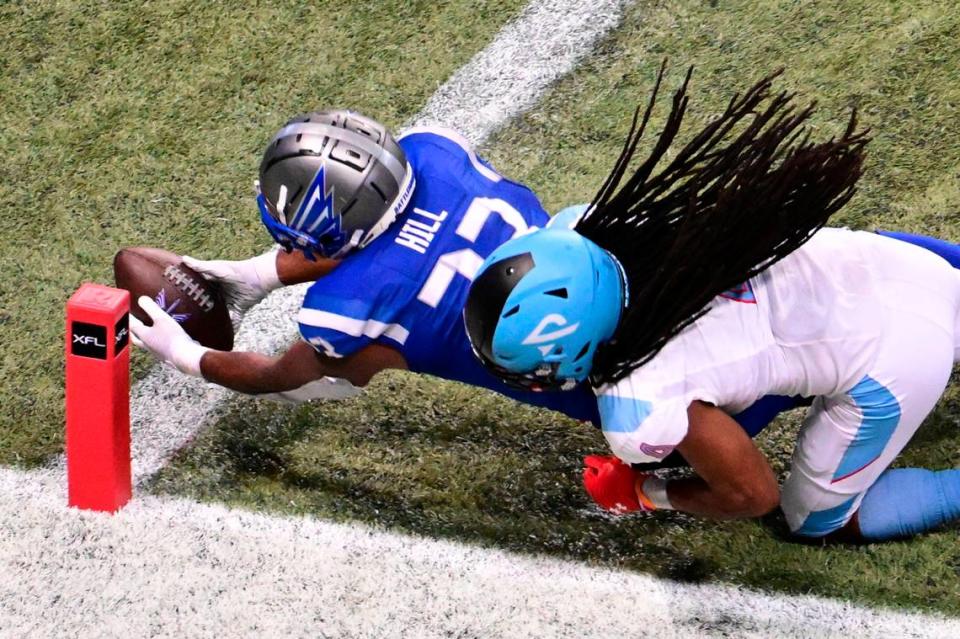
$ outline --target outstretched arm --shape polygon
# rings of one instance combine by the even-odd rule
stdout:
[[[295,251],[287,252],[283,250],[278,250],[276,258],[276,266],[279,279],[283,285],[291,285],[312,282],[328,274],[339,264],[340,260],[318,257],[314,260],[307,259],[301,251]]]
[[[406,369],[407,365],[402,355],[392,348],[378,344],[371,344],[345,358],[330,358],[317,353],[311,345],[300,340],[284,354],[277,356],[270,356],[249,352],[227,352],[210,350],[204,353],[200,361],[200,371],[207,380],[237,391],[250,394],[274,393],[297,389],[312,381],[328,376],[346,379],[356,386],[365,386],[376,373],[389,368]]]
[[[273,290],[283,286],[315,281],[331,272],[339,264],[339,260],[320,258],[310,261],[299,251],[287,252],[283,250],[273,249],[261,255],[244,260],[199,260],[189,256],[183,256],[183,263],[209,280],[218,284],[226,300],[235,323],[239,322],[241,316]]]
[[[180,325],[151,299],[144,296],[137,301],[151,319],[153,324],[147,326],[135,317],[130,316],[130,328],[136,345],[149,351],[160,360],[169,363],[182,372],[204,378],[236,391],[252,394],[284,392],[300,388],[310,382],[326,377],[346,379],[356,386],[365,386],[377,372],[389,368],[407,369],[406,361],[397,350],[373,342],[347,357],[335,358],[321,355],[308,343],[299,341],[281,356],[270,356],[249,352],[229,352],[213,350],[202,346],[189,337]]]

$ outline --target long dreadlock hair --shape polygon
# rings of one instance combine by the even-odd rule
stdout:
[[[853,196],[861,172],[867,131],[858,131],[855,109],[841,137],[813,143],[804,125],[816,104],[799,109],[791,102],[796,95],[784,92],[770,97],[772,83],[782,70],[764,78],[742,95],[735,95],[721,115],[707,125],[656,174],[652,174],[677,135],[688,104],[687,90],[693,67],[673,97],[672,109],[649,157],[624,182],[624,178],[651,115],[666,67],[661,65],[650,100],[641,120],[638,106],[621,155],[575,229],[615,256],[625,269],[630,296],[615,335],[598,351],[592,375],[594,383],[616,382],[654,357],[670,339],[704,314],[716,296],[743,283],[798,248]]]

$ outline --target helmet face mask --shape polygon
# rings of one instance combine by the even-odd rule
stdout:
[[[558,373],[560,364],[556,362],[543,364],[532,372],[526,373],[519,373],[511,371],[486,358],[475,350],[475,355],[480,359],[484,366],[511,388],[518,390],[537,392],[552,391],[565,391],[574,389],[580,382],[578,379],[570,377],[561,377]]]
[[[265,152],[260,168],[260,178],[255,185],[261,220],[274,240],[287,251],[300,250],[307,256],[340,257],[356,248],[362,248],[382,233],[406,207],[415,186],[413,172],[402,149],[382,125],[356,113],[341,110],[312,113],[292,119],[272,139]]]

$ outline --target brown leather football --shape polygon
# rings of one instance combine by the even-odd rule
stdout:
[[[131,292],[131,313],[149,326],[152,322],[136,301],[141,295],[150,297],[181,324],[189,336],[203,345],[213,349],[230,351],[233,347],[234,333],[227,306],[216,285],[209,282],[202,276],[182,263],[180,255],[159,248],[143,247],[122,248],[114,257],[114,271],[116,286]]]

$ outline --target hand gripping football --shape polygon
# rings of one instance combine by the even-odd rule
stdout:
[[[216,286],[182,263],[180,256],[162,249],[147,247],[132,247],[119,250],[114,259],[114,274],[117,287],[128,290],[131,295],[131,313],[149,326],[152,322],[136,301],[141,296],[148,296],[182,325],[187,334],[204,346],[218,350],[232,350],[234,337],[232,324],[225,301]]]

